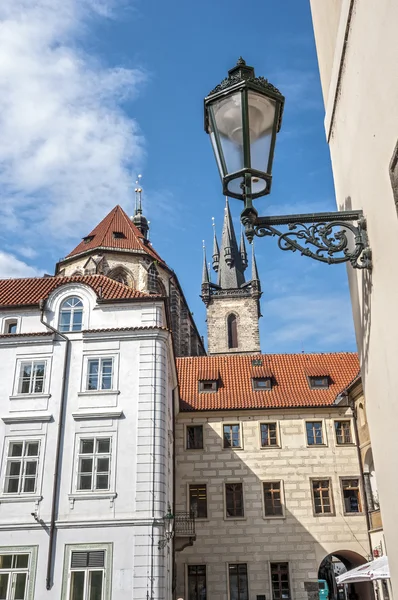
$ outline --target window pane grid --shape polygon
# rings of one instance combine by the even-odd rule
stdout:
[[[20,368],[20,373],[18,389],[18,393],[23,394],[27,394],[42,393],[44,389],[44,380],[46,363],[43,361],[30,361],[28,362],[22,362]]]
[[[346,513],[358,513],[362,511],[360,494],[359,483],[359,479],[343,479],[342,484],[344,507]]]
[[[224,448],[241,448],[240,435],[240,424],[234,425],[223,425],[223,432]]]
[[[243,487],[242,483],[232,483],[230,484],[225,484],[226,498],[226,517],[244,517],[243,492]]]
[[[70,582],[70,591],[69,600],[102,600],[105,575],[105,551],[72,552],[71,557],[71,564],[70,571],[71,575]]]
[[[194,515],[196,519],[197,518],[207,518],[207,488],[206,484],[201,485],[189,485],[189,503],[190,513]]]
[[[187,445],[187,449],[203,449],[203,426],[187,426],[186,431],[187,441],[186,439]]]
[[[110,463],[111,449],[110,438],[86,438],[80,440],[78,460],[78,481],[77,490],[82,491],[109,490],[110,478]]]
[[[352,443],[351,430],[351,424],[348,420],[346,421],[336,421],[335,424],[336,438],[338,444],[348,444]]]
[[[59,322],[60,331],[66,332],[71,331],[80,331],[82,328],[83,304],[81,300],[76,297],[66,299],[61,305],[60,318],[60,324]]]
[[[87,390],[111,390],[113,383],[113,358],[88,359],[87,380]]]
[[[308,445],[323,445],[323,437],[322,422],[307,422],[306,425],[307,441]]]
[[[6,600],[26,600],[27,586],[30,558],[30,554],[2,554],[0,557],[0,598]]]
[[[289,600],[290,598],[289,574],[288,567],[288,563],[271,563],[271,573],[272,595],[273,600]]]
[[[283,509],[281,499],[281,486],[280,482],[263,482],[264,501],[264,505],[265,515],[278,516],[283,515]]]
[[[245,564],[229,564],[229,594],[230,600],[248,600],[248,588],[247,565]]]
[[[331,500],[330,485],[330,480],[312,480],[312,487],[314,503],[314,507],[315,513],[320,514],[327,514],[332,512]]]
[[[261,446],[264,447],[270,446],[274,446],[278,445],[277,434],[277,423],[266,423],[265,425],[263,422],[260,426],[261,432]]]
[[[9,443],[4,489],[4,493],[12,494],[29,493],[34,493],[36,489],[39,454],[39,441],[22,441],[14,442]]]
[[[188,565],[188,600],[206,600],[206,565]]]

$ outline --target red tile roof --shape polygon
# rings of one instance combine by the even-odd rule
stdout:
[[[225,355],[221,356],[177,358],[177,365],[180,388],[180,407],[182,411],[275,408],[311,407],[332,405],[338,394],[342,392],[359,372],[359,361],[356,353],[326,353],[324,354],[284,354],[262,355]],[[252,361],[261,359],[264,367],[272,372],[273,381],[272,390],[253,391],[252,380],[254,371],[261,367],[252,367]],[[217,392],[198,392],[199,375],[205,372],[219,371],[220,377]],[[306,373],[310,367],[330,377],[329,389],[310,389]]]
[[[68,254],[66,259],[89,251],[102,249],[129,250],[147,254],[157,261],[164,262],[151,245],[144,237],[138,228],[134,225],[129,217],[118,204],[78,245],[77,247]],[[113,233],[120,234],[125,237],[115,237]]]
[[[159,295],[151,295],[134,290],[121,283],[115,281],[103,275],[91,275],[89,276],[51,277],[15,279],[0,280],[0,307],[24,306],[38,305],[41,299],[46,299],[53,290],[63,285],[71,283],[81,283],[87,285],[93,289],[97,296],[102,301],[109,301],[135,299],[140,299],[159,298]]]

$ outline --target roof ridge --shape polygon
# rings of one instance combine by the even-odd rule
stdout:
[[[192,360],[215,359],[249,359],[253,360],[257,357],[268,358],[275,356],[288,356],[286,357],[295,356],[300,356],[304,357],[313,356],[348,355],[358,355],[358,351],[347,351],[341,350],[343,351],[319,352],[308,352],[304,353],[300,352],[291,352],[255,354],[251,355],[243,354],[224,354],[209,356],[196,356],[178,357],[178,360]]]

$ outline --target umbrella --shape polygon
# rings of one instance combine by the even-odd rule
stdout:
[[[364,582],[390,578],[390,575],[387,556],[383,556],[370,562],[353,569],[337,577],[336,580],[337,584],[347,583]]]

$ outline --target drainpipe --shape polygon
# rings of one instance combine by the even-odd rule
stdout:
[[[61,442],[63,429],[65,418],[66,396],[66,388],[67,372],[70,354],[71,341],[68,337],[44,321],[45,301],[41,299],[39,306],[41,311],[40,322],[47,328],[60,337],[65,340],[65,348],[63,372],[61,384],[61,397],[55,456],[54,475],[53,480],[52,497],[51,512],[49,532],[49,541],[47,561],[46,580],[46,589],[50,590],[52,586],[52,575],[54,563],[54,544],[56,531],[55,526],[56,510],[59,498],[59,475],[61,455]]]
[[[365,513],[367,527],[368,539],[370,551],[370,554],[373,558],[372,544],[370,532],[371,528],[371,524],[369,510],[369,506],[367,497],[366,492],[365,479],[361,453],[359,442],[358,426],[357,421],[357,412],[354,400],[347,395],[348,404],[351,409],[353,414],[354,432],[355,442],[357,449],[361,481],[362,481],[363,497],[363,502]]]

